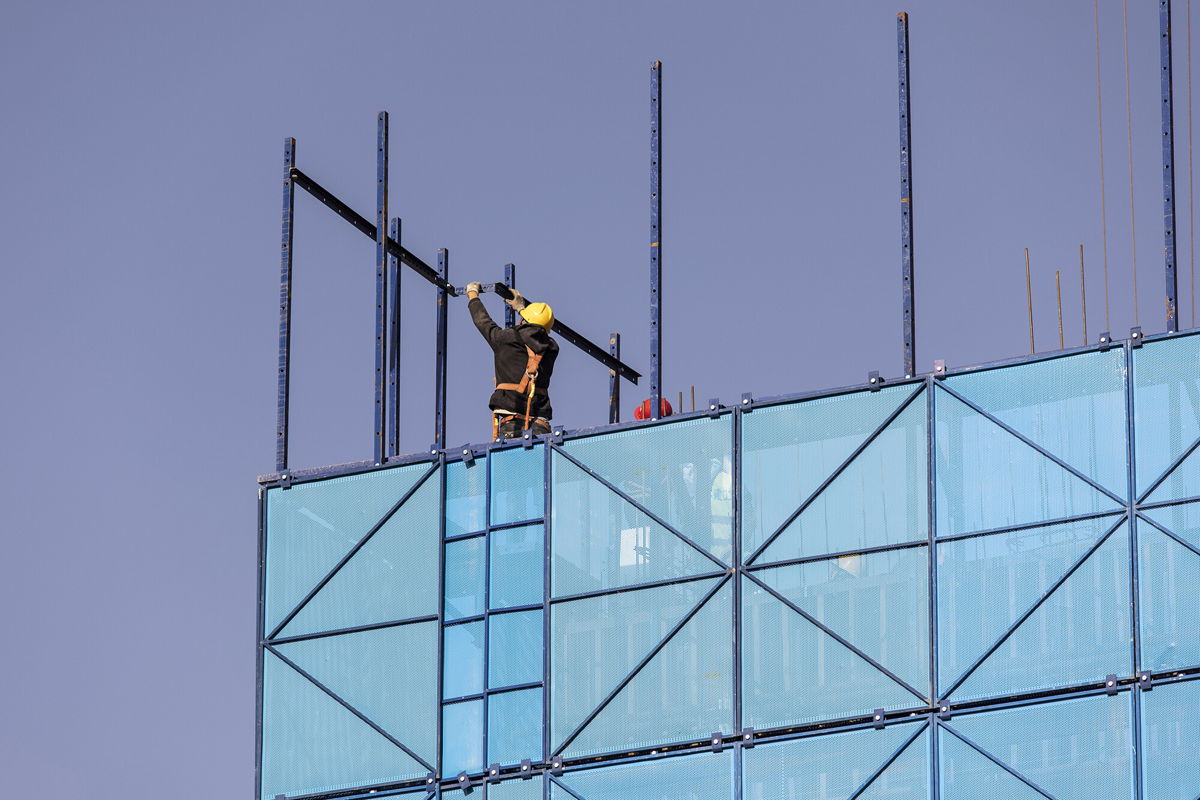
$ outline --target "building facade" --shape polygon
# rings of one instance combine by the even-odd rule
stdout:
[[[475,797],[505,800],[837,800],[1014,798],[1196,800],[1200,786],[1200,335],[1171,335],[815,395],[755,400],[683,416],[393,461],[378,468],[317,470],[265,477],[260,492],[259,797]]]

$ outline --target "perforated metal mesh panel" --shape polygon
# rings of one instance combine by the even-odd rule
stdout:
[[[585,800],[730,800],[733,791],[732,754],[728,751],[722,753],[687,756],[648,762],[584,770],[558,779]],[[555,800],[573,800],[570,795],[557,786],[552,786],[551,797]]]
[[[717,419],[691,420],[570,441],[563,446],[566,451],[718,558],[728,562],[732,540],[732,419],[727,415]]]
[[[556,597],[635,585],[661,580],[714,572],[721,567],[679,536],[660,525],[610,489],[556,453],[553,460],[552,565],[552,589]]]
[[[543,800],[543,779],[540,775],[528,780],[512,780],[488,785],[486,796],[487,800]]]
[[[495,525],[541,518],[544,512],[544,456],[543,447],[539,445],[529,449],[521,448],[500,451],[491,457],[492,480],[491,499],[491,523]]]
[[[489,673],[488,682],[490,689],[542,681],[543,631],[543,612],[538,610],[492,615],[489,619]],[[540,702],[538,715],[540,720]]]
[[[1157,687],[1151,692],[1143,694],[1141,700],[1142,718],[1141,733],[1144,797],[1148,800],[1193,800],[1200,795],[1200,772],[1197,768],[1197,755],[1200,751],[1200,728],[1197,724],[1197,711],[1200,707],[1200,681],[1189,681],[1184,683]]]
[[[445,620],[452,621],[484,613],[484,600],[486,573],[485,539],[481,536],[473,538],[448,542],[445,547]]]
[[[920,734],[874,781],[873,777],[925,724],[892,725],[884,729],[839,733],[758,746],[743,752],[744,800],[845,800],[871,782],[863,796],[871,796],[917,800],[928,796],[929,772],[929,745],[926,733]]]
[[[526,758],[536,761],[542,759],[542,688],[536,688],[491,695],[488,699],[488,763],[515,764]]]
[[[1182,542],[1143,520],[1137,522],[1139,544],[1141,635],[1141,655],[1143,668],[1159,670],[1200,666],[1200,589],[1200,508],[1194,504],[1147,511],[1145,515],[1180,538]]]
[[[461,462],[449,464],[446,469],[446,535],[451,536],[484,530],[486,518],[485,513],[487,478],[487,463],[485,459],[478,459],[471,465]]]
[[[428,469],[427,464],[404,467],[298,485],[289,489],[275,488],[267,492],[266,580],[265,585],[266,627],[269,633],[354,546],[358,543],[403,496]]]
[[[1139,496],[1180,456],[1200,437],[1200,337],[1192,335],[1149,343],[1133,352],[1134,410],[1137,485]],[[1176,487],[1167,485],[1161,494],[1185,497],[1200,494],[1200,489],[1186,495],[1173,491]]]
[[[484,725],[484,700],[471,700],[444,706],[442,728],[442,775],[453,776],[461,771],[474,772],[482,771],[484,767],[483,737]]]
[[[1125,350],[1117,348],[1102,352],[1093,352],[998,369],[982,371],[948,378],[945,384],[1068,464],[1123,498],[1127,495],[1125,388]]]
[[[480,693],[484,690],[484,666],[485,622],[482,620],[444,627],[443,697],[447,699],[457,698]]]
[[[489,536],[491,550],[489,566],[489,605],[493,610],[517,606],[537,604],[543,601],[544,526],[539,524],[492,531]]]

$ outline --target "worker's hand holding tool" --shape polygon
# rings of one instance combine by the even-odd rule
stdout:
[[[513,296],[509,299],[505,300],[506,304],[508,305],[516,311],[520,311],[528,304],[524,297],[514,288],[510,290]]]
[[[465,287],[467,295],[469,299],[477,299],[481,289],[481,282],[471,282]]]

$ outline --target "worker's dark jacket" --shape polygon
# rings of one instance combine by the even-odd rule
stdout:
[[[539,366],[530,416],[551,419],[553,411],[547,392],[559,347],[542,327],[521,321],[516,328],[501,328],[492,319],[480,299],[476,298],[469,301],[469,309],[474,323],[493,349],[496,382],[520,384],[528,361],[527,345],[535,353],[544,354]],[[512,390],[496,390],[491,394],[489,408],[506,410],[524,414],[528,396]]]

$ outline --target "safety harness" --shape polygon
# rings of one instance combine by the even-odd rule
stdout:
[[[523,426],[522,431],[529,430],[531,423],[531,413],[533,397],[536,391],[536,380],[543,355],[535,352],[526,345],[527,359],[524,375],[519,383],[496,383],[496,389],[514,391],[518,393],[527,395]],[[510,415],[502,418],[494,413],[493,418],[493,441],[498,439],[500,425],[513,419],[519,415]]]

